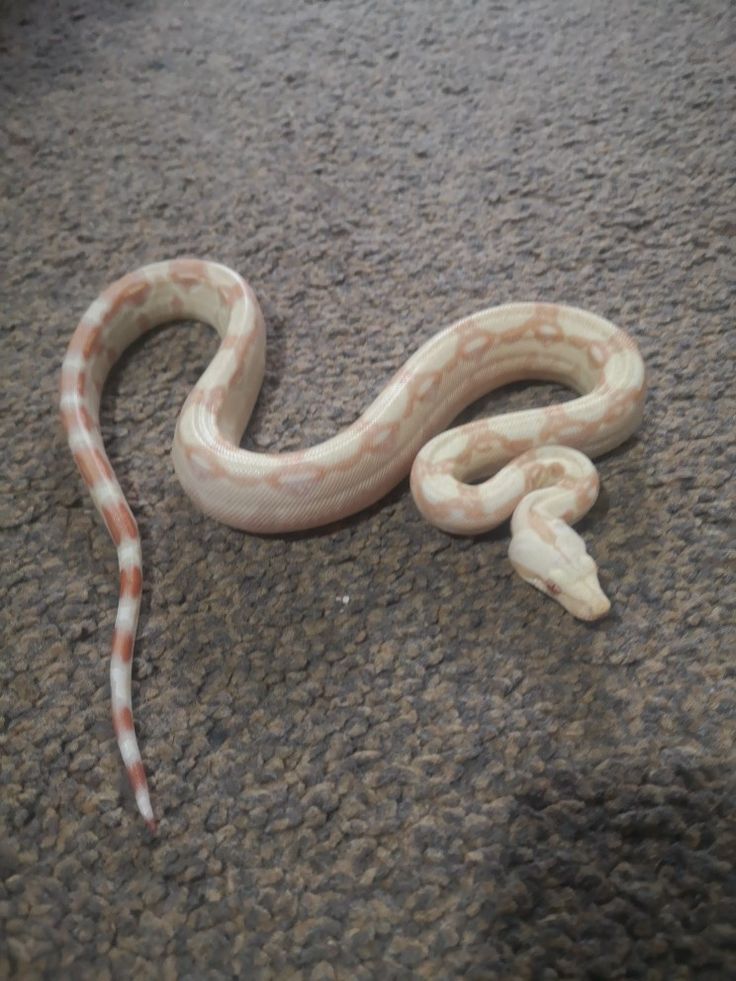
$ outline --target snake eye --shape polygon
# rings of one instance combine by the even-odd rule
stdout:
[[[550,595],[555,596],[559,595],[561,592],[561,587],[552,581],[544,581],[545,588]]]

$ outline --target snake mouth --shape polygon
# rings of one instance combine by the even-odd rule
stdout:
[[[588,622],[594,622],[607,615],[611,607],[610,601],[601,588],[598,581],[597,572],[593,571],[578,579],[570,582],[564,587],[551,581],[543,579],[521,564],[512,561],[512,565],[521,578],[548,596],[554,599],[566,610],[577,619]]]
[[[562,591],[555,597],[566,610],[578,619],[589,622],[597,621],[607,615],[611,607],[610,601],[601,588],[598,582],[597,576],[593,574],[575,583],[574,588],[570,592]]]

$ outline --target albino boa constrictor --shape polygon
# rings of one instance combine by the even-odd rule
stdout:
[[[216,355],[187,399],[178,420],[173,447],[174,467],[185,491],[202,511],[232,526],[254,532],[285,532],[323,525],[369,506],[411,472],[411,488],[418,508],[429,521],[448,532],[476,535],[512,517],[510,559],[521,576],[586,621],[606,614],[610,606],[598,583],[596,567],[571,525],[587,512],[598,494],[598,474],[588,458],[603,453],[623,442],[640,423],[645,390],[645,369],[634,340],[606,320],[571,306],[518,302],[489,309],[455,322],[421,347],[396,374],[358,420],[331,439],[308,449],[277,454],[248,452],[238,446],[261,386],[265,355],[265,324],[253,290],[234,272],[214,262],[180,259],[148,265],[114,283],[89,307],[73,335],[62,365],[60,411],[74,459],[115,543],[120,571],[120,589],[110,668],[113,721],[119,747],[141,814],[153,831],[155,824],[131,710],[131,663],[141,597],[142,571],[140,541],[136,523],[105,454],[99,422],[100,397],[109,369],[128,345],[152,328],[170,320],[195,319],[214,325],[222,339]],[[493,388],[523,379],[562,381],[581,396],[548,408],[509,413],[441,432],[463,408]]]

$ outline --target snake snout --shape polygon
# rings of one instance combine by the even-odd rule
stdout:
[[[611,606],[610,601],[601,588],[598,580],[597,571],[590,572],[584,577],[570,584],[555,597],[567,611],[577,618],[586,621],[595,621],[605,616],[609,611]]]

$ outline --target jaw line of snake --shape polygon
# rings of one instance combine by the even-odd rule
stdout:
[[[596,573],[592,572],[587,576],[575,582],[574,587],[568,592],[564,591],[555,597],[566,610],[578,619],[586,621],[593,621],[603,618],[609,611],[611,606],[610,601],[600,587]]]
[[[611,607],[610,601],[601,588],[598,580],[597,569],[569,584],[566,590],[552,593],[544,580],[527,568],[517,562],[512,562],[513,568],[523,580],[555,600],[576,619],[588,622],[596,621],[607,615]]]

